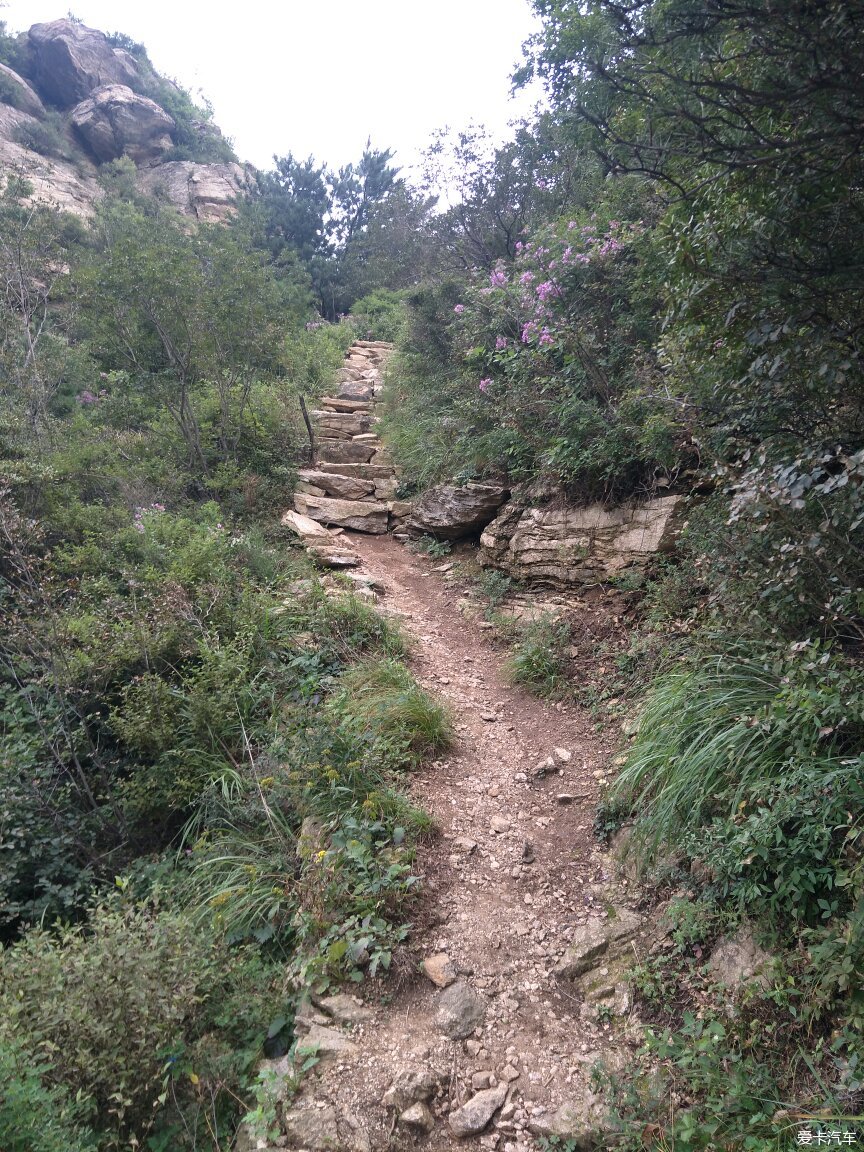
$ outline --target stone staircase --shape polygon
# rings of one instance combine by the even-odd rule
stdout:
[[[410,506],[396,499],[398,481],[396,472],[376,431],[375,407],[383,387],[382,372],[394,345],[381,341],[357,341],[352,345],[341,368],[334,395],[322,398],[320,408],[309,413],[314,432],[315,448],[310,466],[299,471],[293,511],[286,512],[282,522],[300,535],[311,554],[326,567],[351,567],[360,562],[344,535],[345,530],[377,534],[399,529]]]

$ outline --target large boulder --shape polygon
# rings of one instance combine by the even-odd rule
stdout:
[[[172,146],[171,134],[175,127],[175,121],[155,102],[137,94],[123,84],[109,84],[96,89],[91,96],[77,105],[71,113],[71,122],[97,161],[103,163],[127,155],[138,165],[149,164]]]
[[[606,580],[630,568],[640,569],[653,554],[669,550],[674,544],[680,525],[678,514],[682,497],[672,495],[639,502],[632,501],[613,507],[597,504],[578,506],[562,502],[544,508],[509,506],[490,523],[481,536],[480,562],[485,566],[499,569],[518,579],[559,586],[576,585]]]
[[[554,969],[556,976],[562,979],[574,979],[585,974],[614,951],[614,947],[632,939],[642,925],[642,917],[626,908],[613,908],[607,918],[593,917],[576,928],[570,944]]]
[[[236,163],[203,164],[190,161],[172,161],[139,171],[137,178],[138,187],[144,192],[167,201],[180,212],[206,222],[222,222],[236,213],[236,199],[250,186],[251,178],[247,169]]]
[[[1,102],[41,120],[45,115],[45,109],[40,98],[30,84],[9,67],[0,63],[0,100]]]
[[[500,484],[469,482],[462,486],[447,484],[438,485],[422,493],[414,502],[412,511],[408,521],[409,526],[442,539],[455,540],[475,535],[491,522],[509,495],[509,490]]]
[[[113,47],[105,34],[68,19],[60,19],[47,23],[37,24],[31,27],[28,34],[34,68],[36,86],[49,102],[67,108],[78,104],[102,85],[134,85],[139,75],[137,64],[129,53]]]

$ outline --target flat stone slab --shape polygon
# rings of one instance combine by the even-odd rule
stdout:
[[[372,405],[370,401],[366,400],[350,399],[327,397],[320,401],[323,409],[327,411],[346,413],[351,413],[356,412],[367,413],[371,411]]]
[[[374,479],[370,479],[314,470],[303,470],[299,471],[298,476],[305,486],[297,489],[306,492],[310,486],[319,489],[321,495],[350,500],[361,500],[365,497],[375,492],[376,487]]]
[[[299,493],[295,495],[295,509],[302,514],[323,523],[372,534],[382,534],[387,532],[389,514],[385,505],[365,501],[341,500],[314,496]]]
[[[317,440],[316,445],[320,469],[323,464],[362,463],[368,464],[375,454],[378,445],[362,441],[333,439],[325,437]]]
[[[385,464],[357,463],[347,463],[342,465],[322,462],[318,467],[318,471],[368,479],[381,479],[393,477],[394,472],[393,467]]]
[[[297,511],[289,510],[284,513],[281,519],[282,525],[288,527],[304,540],[313,540],[323,542],[332,540],[333,536],[321,523]]]
[[[576,928],[571,943],[555,968],[555,975],[562,979],[575,979],[589,971],[606,955],[613,944],[621,943],[635,936],[643,921],[641,916],[625,908],[614,908],[608,919],[593,918]]]

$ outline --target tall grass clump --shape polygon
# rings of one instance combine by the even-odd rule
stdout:
[[[741,646],[694,662],[659,677],[642,713],[637,737],[609,800],[636,814],[635,838],[650,855],[662,847],[685,847],[717,820],[725,829],[725,839],[760,810],[785,808],[794,794],[800,815],[808,811],[803,792],[817,796],[824,812],[832,795],[846,795],[855,778],[862,733],[859,686],[843,665],[833,660],[831,652],[814,645],[795,645],[783,652]],[[777,830],[778,850],[790,831]]]
[[[411,757],[440,752],[450,745],[452,737],[452,721],[447,711],[416,684],[405,666],[391,658],[359,663],[347,670],[340,680],[342,691],[334,702],[336,709],[353,718],[354,723],[370,729],[376,739],[393,742],[405,748]]]
[[[506,664],[512,682],[525,686],[536,695],[543,697],[553,697],[561,692],[567,680],[567,659],[571,633],[569,622],[557,620],[546,612],[538,620],[525,624],[517,640],[514,654]]]

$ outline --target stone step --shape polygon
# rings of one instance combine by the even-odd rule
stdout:
[[[343,500],[320,497],[297,493],[294,500],[295,509],[299,513],[321,523],[341,527],[372,534],[386,534],[388,524],[389,514],[387,506],[369,501]]]
[[[305,469],[297,472],[303,486],[298,486],[299,491],[308,492],[309,486],[319,490],[310,494],[328,496],[351,500],[362,500],[376,492],[376,479],[357,476],[348,476],[337,473]]]
[[[358,340],[351,346],[357,348],[379,349],[385,351],[393,351],[395,346],[392,342],[371,340]]]
[[[376,444],[363,441],[345,440],[324,438],[317,441],[316,445],[319,467],[325,464],[369,464],[378,449]]]
[[[395,470],[392,465],[384,464],[360,463],[323,463],[318,464],[318,471],[337,474],[347,477],[355,476],[367,479],[389,478],[395,476]]]
[[[373,405],[371,400],[324,397],[320,402],[323,409],[336,412],[345,413],[359,412],[364,413],[371,412]]]
[[[373,425],[373,417],[367,412],[332,412],[324,410],[314,410],[308,414],[323,438],[335,439],[351,439],[358,435],[369,433]]]

